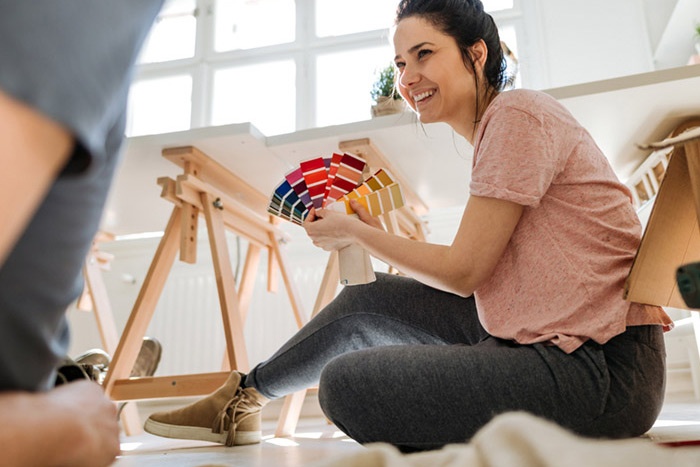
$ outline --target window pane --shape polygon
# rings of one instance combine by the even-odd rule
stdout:
[[[373,30],[390,28],[393,23],[398,0],[355,0],[349,1],[327,0],[316,0],[316,33],[318,37],[335,36]]]
[[[294,0],[216,0],[215,36],[215,51],[224,51],[260,47],[291,42],[295,40],[296,17]]]
[[[316,36],[321,37],[328,37],[380,29],[390,28],[393,24],[398,0],[359,0],[340,2],[336,0],[316,0]],[[513,8],[514,0],[482,0],[486,10],[491,12]]]
[[[250,122],[266,135],[272,135],[293,132],[295,128],[296,106],[296,67],[293,60],[271,62],[218,70],[214,73],[212,120],[213,125]]]
[[[196,0],[168,0],[159,14],[147,38],[138,63],[152,63],[193,57],[195,52],[196,22],[195,14]]]
[[[387,46],[379,48],[364,49],[334,54],[320,55],[317,60],[317,126],[325,126],[363,120],[370,118],[372,101],[370,94],[372,86],[380,70],[393,62],[393,49]]]
[[[127,136],[133,136],[162,133],[190,129],[191,113],[192,78],[188,75],[180,75],[166,78],[152,79],[135,82],[131,87],[129,95],[129,110],[127,122]]]
[[[514,0],[482,0],[483,5],[485,10],[489,12],[504,10],[511,9],[514,7]]]
[[[516,29],[513,25],[507,25],[509,26],[499,27],[499,35],[502,41],[505,45],[504,52],[504,56],[507,65],[506,76],[508,83],[507,88],[518,88],[522,87],[522,82],[519,70],[518,56],[519,58]],[[512,56],[507,55],[507,50],[511,50]]]

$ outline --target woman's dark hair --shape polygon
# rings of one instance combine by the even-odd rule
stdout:
[[[479,89],[479,78],[475,71],[474,62],[469,51],[470,47],[482,38],[487,47],[488,54],[484,69],[484,75],[492,90],[496,92],[502,90],[506,82],[505,72],[506,64],[497,27],[492,17],[484,11],[483,3],[479,0],[401,0],[397,8],[395,21],[397,25],[401,20],[411,17],[419,17],[425,19],[442,32],[454,38],[461,52],[465,64],[475,75],[477,89]],[[477,96],[477,111],[479,106]]]

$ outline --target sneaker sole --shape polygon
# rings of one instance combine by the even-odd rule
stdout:
[[[219,433],[215,433],[210,429],[199,427],[182,426],[167,424],[155,421],[149,418],[144,425],[144,430],[149,433],[155,435],[168,438],[207,441],[221,444],[225,444],[228,432]],[[237,431],[234,441],[234,446],[260,443],[262,437],[260,431]]]

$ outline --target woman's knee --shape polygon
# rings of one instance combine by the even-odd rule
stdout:
[[[355,354],[360,352],[354,352],[349,354],[342,355],[331,360],[323,369],[320,376],[318,397],[320,406],[326,417],[342,431],[359,442],[363,442],[361,431],[357,426],[356,416],[362,418],[363,402],[356,396],[361,396],[366,388],[366,382],[362,382],[362,365],[358,362]]]

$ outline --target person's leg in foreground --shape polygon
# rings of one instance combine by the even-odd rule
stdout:
[[[115,407],[95,383],[80,382],[53,389],[56,366],[66,354],[69,336],[65,312],[68,305],[77,298],[82,286],[81,268],[99,223],[124,136],[125,105],[133,63],[163,0],[117,2],[90,5],[74,0],[56,2],[41,0],[32,2],[2,1],[0,20],[0,114],[1,163],[0,184],[5,228],[0,234],[0,418],[0,443],[3,447],[3,459],[11,465],[108,465],[119,451],[119,430]]]

